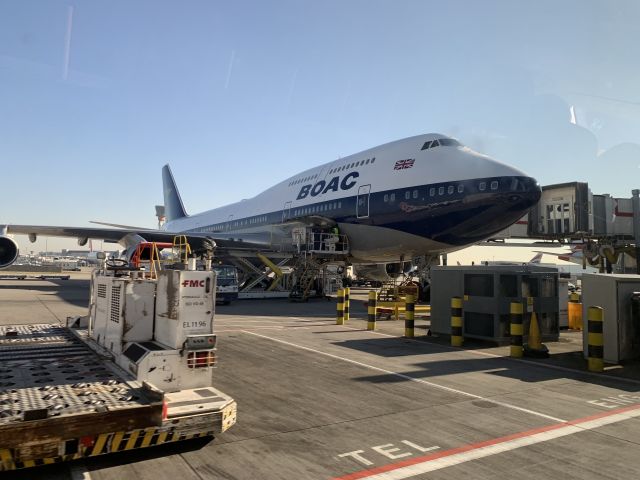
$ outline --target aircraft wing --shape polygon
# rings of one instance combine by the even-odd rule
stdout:
[[[28,235],[35,240],[36,236],[71,237],[78,238],[78,243],[82,245],[89,239],[102,240],[113,243],[118,243],[126,247],[132,247],[141,241],[160,242],[172,242],[175,235],[185,235],[193,251],[202,251],[216,247],[226,249],[247,249],[264,250],[270,246],[270,240],[267,235],[245,234],[241,236],[237,234],[229,234],[214,232],[168,232],[163,230],[153,229],[98,228],[92,227],[74,227],[23,225],[10,225],[0,226],[0,232],[6,228],[6,233]]]

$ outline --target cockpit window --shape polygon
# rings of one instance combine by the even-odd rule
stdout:
[[[425,142],[421,150],[425,150],[431,148],[439,146],[453,146],[455,147],[459,146],[463,146],[457,140],[449,138],[443,138]]]
[[[441,138],[443,139],[439,139],[440,146],[461,146],[461,145],[457,140],[449,138]]]

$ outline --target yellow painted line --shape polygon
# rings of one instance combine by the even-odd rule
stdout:
[[[159,436],[156,444],[160,444],[165,442],[168,434],[167,432],[161,432]]]

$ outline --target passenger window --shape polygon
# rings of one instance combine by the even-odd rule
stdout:
[[[430,196],[434,196],[435,194],[435,189],[433,186],[431,189],[430,187],[429,194]]]
[[[365,163],[365,164],[369,164],[370,160],[371,159],[367,159]]]
[[[405,199],[410,199],[411,193],[410,191],[405,191]]]
[[[492,181],[491,184],[491,190],[497,190],[499,185],[499,182],[497,181]]]
[[[392,193],[390,197],[390,201],[393,202],[395,202],[395,193]]]
[[[452,185],[450,185],[447,190],[448,195],[449,194],[453,194],[454,192],[454,186]]]
[[[414,190],[413,193],[413,199],[417,199],[418,197],[418,190]]]
[[[387,195],[389,194],[385,194],[384,197],[384,202],[387,203],[388,203],[389,196]]]
[[[341,208],[341,201],[339,201],[338,204],[338,208]]]
[[[442,187],[439,187],[438,192],[439,195],[443,195],[445,190],[444,186],[440,186]]]
[[[484,191],[486,188],[486,184],[485,182],[481,182],[479,185],[479,189],[480,191]]]
[[[459,193],[463,193],[464,189],[464,185],[463,184],[459,184],[457,188],[458,192]]]

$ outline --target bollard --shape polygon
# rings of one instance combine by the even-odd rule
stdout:
[[[350,289],[351,288],[348,287],[344,288],[344,321],[345,325],[347,323],[349,319],[350,303]]]
[[[510,355],[511,357],[520,358],[523,356],[523,305],[519,302],[511,302],[510,307],[510,322],[511,320],[510,328],[511,340]]]
[[[587,312],[588,326],[588,370],[594,372],[604,372],[603,351],[603,309],[600,307],[589,307]]]
[[[410,338],[414,338],[415,314],[415,299],[414,295],[406,295],[405,312],[405,337]]]
[[[451,345],[456,347],[460,347],[463,345],[462,326],[462,299],[459,297],[452,297],[451,302]]]
[[[377,295],[375,290],[370,290],[368,296],[368,317],[367,330],[375,330],[376,326],[376,309]]]
[[[337,313],[336,324],[339,325],[344,325],[344,289],[339,289],[337,292]]]

